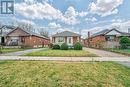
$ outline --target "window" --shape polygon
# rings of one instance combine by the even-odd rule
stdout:
[[[115,37],[113,36],[107,36],[106,39],[108,41],[114,41],[115,39]]]
[[[69,43],[71,43],[71,38],[69,38]]]
[[[25,38],[22,38],[21,41],[23,43],[25,43]]]
[[[17,46],[19,41],[19,37],[11,37],[11,40],[10,45],[15,46]]]
[[[58,42],[64,42],[64,38],[63,37],[59,37],[58,40]]]

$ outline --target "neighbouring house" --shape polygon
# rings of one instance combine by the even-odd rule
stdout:
[[[18,28],[14,28],[16,29],[13,29],[9,32],[0,38],[0,40],[1,38],[0,43],[5,45],[6,46],[17,46],[29,48],[34,48],[48,46],[50,42],[50,39],[46,37],[40,35],[36,33],[29,31],[26,30],[26,32],[24,29]]]
[[[120,47],[119,41],[121,37],[125,36],[130,37],[130,33],[128,33],[122,32],[116,29],[109,29],[111,30],[107,29],[105,30],[103,30],[99,32],[94,34],[91,36],[90,35],[89,31],[88,34],[88,39],[87,37],[84,41],[85,46],[87,47],[102,48],[116,48]]]
[[[0,45],[5,45],[6,34],[11,31],[11,30],[15,28],[14,26],[8,26],[10,25],[6,26],[8,25],[4,25],[0,27]]]
[[[52,35],[52,43],[54,44],[58,44],[67,43],[68,46],[73,46],[76,42],[80,42],[81,40],[81,35],[73,32],[68,31],[65,31],[58,33],[54,35]]]

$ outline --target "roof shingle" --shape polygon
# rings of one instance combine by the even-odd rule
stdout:
[[[43,36],[31,31],[26,30],[26,32],[24,29],[18,28],[16,28],[14,29],[7,34],[7,36],[12,32],[17,29],[21,29],[22,30],[30,35],[32,35],[37,36],[42,38],[49,39],[48,37]]]
[[[108,30],[110,29],[106,29],[92,35],[92,37],[93,37],[101,35],[104,35],[112,31],[113,30],[117,31],[118,32],[123,36],[130,36],[130,33],[122,32],[114,28],[112,29]]]
[[[64,31],[59,33],[58,33],[54,35],[51,36],[54,37],[59,37],[72,36],[80,36],[82,35],[72,32],[68,31]]]

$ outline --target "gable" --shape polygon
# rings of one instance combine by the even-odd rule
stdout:
[[[29,34],[21,29],[16,29],[14,30],[7,35],[8,36],[28,36]]]
[[[53,37],[62,37],[69,36],[67,37],[72,36],[70,37],[77,36],[81,36],[79,34],[72,32],[68,31],[64,31],[60,33],[58,33],[52,36]]]
[[[105,34],[108,35],[121,35],[121,33],[115,30],[113,30],[107,33]]]

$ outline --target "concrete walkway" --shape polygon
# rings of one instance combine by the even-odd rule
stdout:
[[[108,61],[114,61],[118,62],[116,61],[123,62],[130,62],[130,58],[128,57],[31,57],[27,56],[29,57],[25,56],[0,56],[0,60],[40,60],[55,61],[78,61],[76,62],[85,61],[83,62],[88,61],[105,61],[103,62]]]
[[[30,49],[22,51],[12,52],[10,53],[0,54],[0,56],[18,56],[23,55],[29,53],[38,51],[43,50],[48,48],[38,48],[36,49]]]
[[[118,61],[117,63],[124,65],[130,68],[130,61]]]

